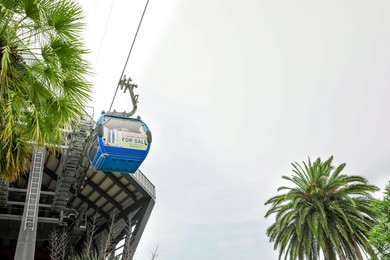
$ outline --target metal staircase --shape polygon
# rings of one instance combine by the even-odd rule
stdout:
[[[53,202],[53,208],[58,211],[65,210],[68,200],[68,195],[73,182],[75,181],[76,173],[80,174],[81,168],[85,168],[82,165],[82,161],[84,157],[86,142],[92,130],[93,124],[93,120],[88,118],[86,115],[86,119],[80,118],[78,125],[74,128],[66,155],[63,159],[62,164],[64,167],[60,175],[58,176],[55,194]]]
[[[8,200],[8,196],[9,186],[7,181],[3,180],[0,179],[0,207],[4,207],[7,206]]]
[[[34,230],[34,225],[38,217],[39,201],[41,185],[42,180],[44,163],[45,157],[45,148],[36,148],[33,154],[33,160],[31,168],[28,187],[26,200],[27,206],[26,210],[24,230]]]

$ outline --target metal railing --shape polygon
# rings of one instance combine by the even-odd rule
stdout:
[[[137,170],[134,174],[130,174],[140,185],[144,187],[147,192],[154,198],[156,198],[155,186],[151,183],[149,179],[139,170]]]

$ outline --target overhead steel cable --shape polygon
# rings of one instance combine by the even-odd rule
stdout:
[[[105,38],[108,26],[110,20],[113,7],[115,0],[112,0],[111,6],[109,11],[108,16],[106,21],[104,30],[100,44],[95,62],[94,63],[93,72],[92,72],[90,81],[92,82],[94,80],[96,71],[97,65],[99,61],[102,48]],[[85,108],[83,108],[84,113],[93,121],[93,114],[92,116],[87,112]]]
[[[95,75],[95,71],[96,71],[97,64],[99,60],[102,48],[105,38],[108,26],[111,16],[112,10],[115,0],[112,0],[111,6],[109,11],[108,18],[107,18],[103,34],[102,39],[100,43],[100,44],[97,56],[95,63],[93,72],[92,77],[96,76]]]
[[[127,57],[123,70],[119,79],[117,87],[113,98],[110,106],[109,111],[111,111],[112,106],[119,88],[121,80],[123,76],[129,60],[129,58],[133,49],[134,45],[135,42],[141,25],[149,2],[149,0],[147,0],[140,20],[134,37],[133,40],[132,44]]]

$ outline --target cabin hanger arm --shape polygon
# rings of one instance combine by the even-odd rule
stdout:
[[[128,78],[127,79],[125,74],[122,79],[119,82],[120,89],[124,91],[125,94],[128,89],[129,91],[132,103],[132,110],[128,113],[125,114],[128,116],[133,116],[137,109],[138,99],[139,95],[134,94],[134,88],[136,88],[139,86],[137,85],[132,83],[132,79],[130,77]]]

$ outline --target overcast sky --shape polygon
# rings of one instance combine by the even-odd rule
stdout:
[[[390,178],[389,103],[390,31],[390,1],[337,1],[245,0],[241,1],[223,0],[151,0],[125,74],[138,84],[139,108],[137,112],[149,126],[153,134],[153,142],[149,155],[140,169],[157,187],[157,201],[136,253],[136,260],[149,259],[150,252],[159,246],[159,260],[233,260],[276,259],[277,255],[265,234],[266,229],[273,221],[263,217],[268,208],[263,205],[265,201],[275,195],[278,187],[284,185],[281,176],[291,174],[291,162],[334,156],[335,164],[347,162],[346,173],[363,176],[382,189]],[[88,56],[96,74],[93,78],[95,115],[103,109],[108,110],[146,1],[124,0],[82,0],[87,19],[86,43],[92,54]],[[113,105],[116,110],[130,110],[130,97],[121,95]],[[112,10],[103,43],[102,38],[111,6]]]

